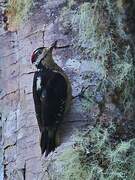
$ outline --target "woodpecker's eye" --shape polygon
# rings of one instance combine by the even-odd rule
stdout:
[[[33,52],[31,59],[31,62],[34,63],[35,63],[39,55],[41,55],[43,51],[44,47],[41,47],[37,49]]]
[[[40,49],[36,50],[33,54],[37,55],[36,56],[41,54],[43,52],[41,51],[43,50]]]
[[[38,55],[42,54],[42,50],[40,48],[37,53],[37,55]]]

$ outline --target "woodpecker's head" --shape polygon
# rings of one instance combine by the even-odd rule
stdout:
[[[43,58],[44,58],[47,53],[47,51],[45,47],[39,47],[41,48],[37,48],[33,53],[31,59],[32,64],[35,64],[33,65],[38,66]]]
[[[33,64],[38,68],[40,68],[41,63],[43,65],[47,64],[48,66],[51,62],[52,64],[53,59],[52,58],[52,51],[54,47],[55,49],[57,42],[56,40],[51,46],[51,47],[48,48],[44,47],[37,48],[33,53],[31,59],[32,64]]]

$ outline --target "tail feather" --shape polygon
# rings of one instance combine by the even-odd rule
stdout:
[[[50,152],[55,150],[56,145],[55,141],[56,135],[56,130],[51,128],[48,128],[44,130],[45,131],[41,133],[41,139],[40,143],[41,151],[42,155],[45,151],[45,156],[47,156]]]

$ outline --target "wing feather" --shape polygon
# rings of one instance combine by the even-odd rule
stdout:
[[[65,79],[60,73],[54,72],[52,73],[54,73],[52,77],[47,83],[45,88],[43,92],[45,91],[46,92],[43,100],[42,101],[42,118],[43,126],[47,127],[51,126],[52,127],[56,126],[56,124],[58,124],[62,121],[65,109],[65,107],[67,96],[67,84]]]

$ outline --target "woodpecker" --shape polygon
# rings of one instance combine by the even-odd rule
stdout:
[[[72,91],[70,82],[67,76],[60,66],[58,66],[54,61],[52,54],[53,49],[56,48],[57,41],[48,48],[44,47],[41,47],[35,50],[32,55],[31,60],[32,64],[36,65],[37,70],[34,75],[33,84],[33,96],[35,107],[36,116],[38,123],[39,128],[41,135],[40,143],[41,151],[42,155],[45,151],[45,156],[46,156],[52,151],[54,151],[57,146],[56,139],[58,131],[58,129],[61,124],[64,117],[65,111],[66,113],[69,108],[72,97]]]

